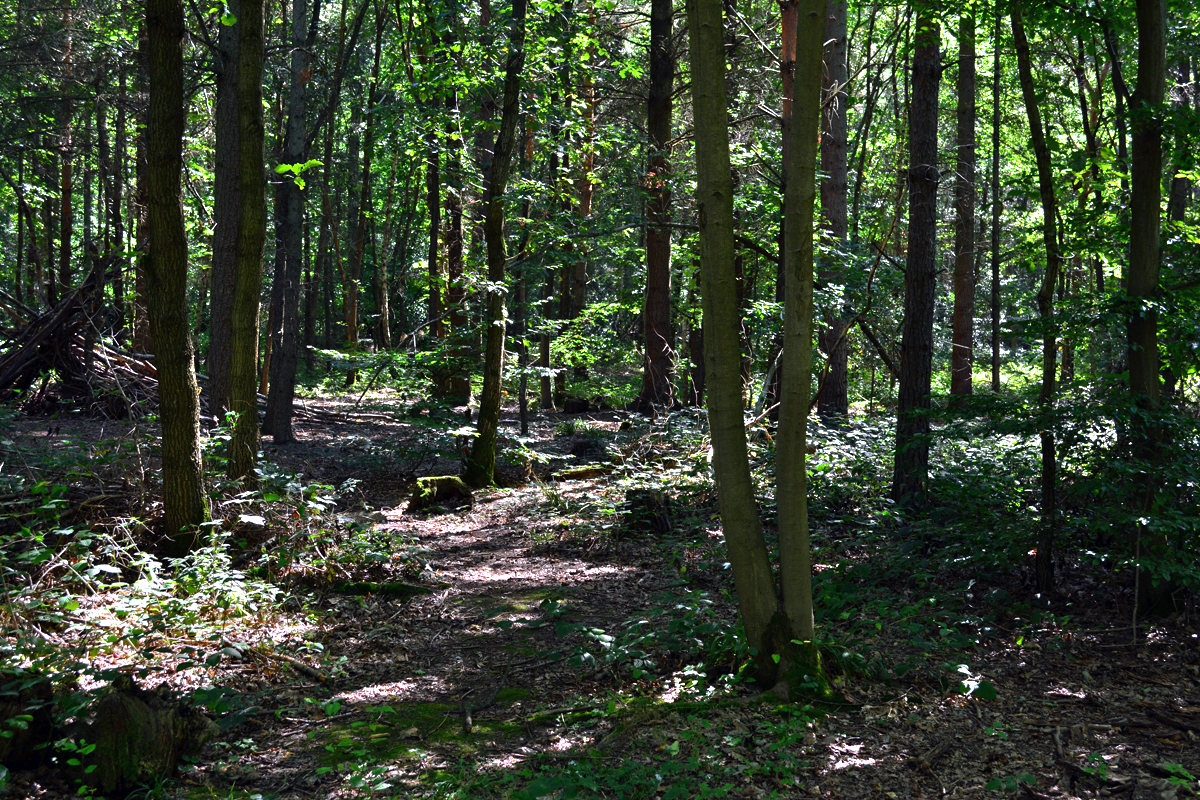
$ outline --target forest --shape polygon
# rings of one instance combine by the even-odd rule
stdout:
[[[1200,10],[1184,0],[636,0],[65,0],[3,0],[0,50],[0,797],[237,800],[392,797],[453,798],[1178,798],[1200,796],[1200,212],[1198,208]]]

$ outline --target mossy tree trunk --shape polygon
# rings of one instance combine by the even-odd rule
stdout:
[[[505,194],[516,137],[516,130],[520,109],[520,88],[525,56],[525,0],[514,0],[509,31],[509,51],[505,72],[501,125],[497,136],[486,189],[484,231],[487,251],[488,279],[484,381],[480,399],[476,437],[463,479],[470,487],[490,486],[494,479],[497,435],[501,402],[505,331],[505,287],[507,254],[504,239]]]
[[[209,503],[205,492],[199,441],[199,402],[190,335],[187,300],[187,247],[181,203],[182,146],[186,111],[184,107],[182,45],[184,31],[182,3],[178,0],[146,0],[148,51],[149,100],[146,134],[147,160],[146,179],[150,233],[149,254],[145,264],[150,330],[159,382],[162,441],[163,499],[168,555],[182,556],[198,542],[197,526],[209,519]]]

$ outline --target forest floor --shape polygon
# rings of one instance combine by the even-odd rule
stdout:
[[[532,483],[476,493],[473,504],[412,515],[405,510],[415,476],[456,472],[453,414],[414,406],[404,412],[384,393],[369,397],[368,416],[298,420],[299,443],[263,449],[298,496],[350,480],[335,511],[318,518],[274,496],[256,506],[244,497],[215,510],[228,519],[230,559],[205,573],[246,595],[245,573],[268,576],[281,596],[192,608],[187,621],[96,648],[94,631],[127,631],[121,607],[136,608],[130,584],[79,590],[70,625],[40,629],[53,641],[86,643],[93,668],[151,666],[142,681],[196,694],[224,730],[189,772],[141,793],[148,797],[228,798],[457,797],[736,797],[923,798],[928,797],[1183,798],[1200,791],[1200,630],[1194,617],[1142,624],[1132,645],[1127,590],[1099,569],[1060,563],[1058,595],[1037,596],[1027,563],[990,571],[906,553],[901,538],[855,523],[853,510],[818,520],[815,532],[818,620],[828,663],[847,702],[837,705],[784,704],[732,672],[744,661],[712,492],[703,476],[703,438],[688,435],[686,418],[622,427],[627,414],[534,415],[529,438],[517,445],[512,412],[503,421],[515,453],[535,454]],[[30,469],[68,487],[65,498],[100,529],[148,536],[127,520],[154,513],[149,495],[135,503],[136,475],[155,472],[131,423],[19,417],[7,447]],[[77,791],[51,767],[10,775],[8,794],[45,800]],[[629,517],[629,500],[647,487],[671,495],[648,525]],[[553,481],[552,472],[617,454],[621,465],[581,480]],[[37,458],[76,448],[78,459],[58,458],[55,476]],[[346,414],[352,403],[320,402],[322,410]],[[146,644],[165,648],[148,662]]]

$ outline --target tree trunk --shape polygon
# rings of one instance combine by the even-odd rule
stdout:
[[[975,19],[973,14],[964,9],[959,18],[959,47],[957,88],[957,162],[955,192],[956,221],[955,234],[954,298],[950,392],[953,399],[972,395],[973,372],[975,219],[976,116]]]
[[[283,273],[276,273],[274,287],[280,299],[275,310],[279,316],[272,332],[278,338],[273,344],[273,356],[264,430],[269,430],[276,445],[297,440],[291,426],[296,376],[299,361],[300,297],[303,269],[304,196],[296,174],[282,176],[278,189],[280,202],[276,206],[277,214],[282,213],[276,224],[282,256]],[[320,1],[315,3],[310,28],[306,31],[306,0],[292,0],[292,19],[291,81],[285,143],[281,163],[300,170],[307,161],[307,134],[305,123],[309,74],[308,55],[315,40],[320,11]]]
[[[822,215],[833,245],[822,260],[820,279],[823,285],[845,283],[845,267],[842,261],[848,233],[847,198],[847,113],[847,5],[845,0],[825,0],[824,65],[822,85],[822,107],[820,160],[823,176],[820,187]],[[845,335],[847,323],[842,312],[844,293],[840,293],[834,306],[826,309],[820,336],[821,349],[828,361],[817,401],[818,414],[825,420],[845,420],[848,414],[848,348]]]
[[[993,41],[993,110],[991,151],[991,188],[992,196],[990,309],[991,313],[991,390],[998,394],[1001,386],[1000,379],[1000,224],[1002,211],[1002,195],[1000,189],[1000,128],[1001,120],[1000,97],[1001,67],[1000,53],[1002,18],[1001,12],[997,11]]]
[[[1035,577],[1038,590],[1051,591],[1054,583],[1052,553],[1055,529],[1056,503],[1056,466],[1054,405],[1057,351],[1057,340],[1053,300],[1062,260],[1058,243],[1057,220],[1057,206],[1050,155],[1042,126],[1040,110],[1033,82],[1030,48],[1024,30],[1021,5],[1013,5],[1011,16],[1022,96],[1029,120],[1031,140],[1036,159],[1043,218],[1043,243],[1046,251],[1047,265],[1037,297],[1037,304],[1043,327],[1042,383],[1039,395],[1041,455],[1041,521],[1036,554]]]
[[[830,28],[818,24],[823,8],[830,12],[825,0],[801,0],[796,70],[803,79],[797,83],[793,109],[790,156],[787,168],[785,279],[784,331],[782,365],[784,375],[779,416],[778,454],[776,464],[776,497],[779,515],[780,599],[790,640],[770,642],[776,647],[800,640],[800,649],[788,647],[788,657],[803,656],[799,664],[780,662],[783,681],[794,682],[793,667],[819,671],[812,601],[806,466],[807,429],[811,392],[813,314],[814,208],[816,193],[816,137],[821,125],[822,88],[814,76],[819,75],[823,41],[830,38]],[[845,239],[845,175],[839,187],[835,179],[829,193],[836,209],[840,199],[841,219],[835,209],[828,217],[836,236]],[[846,21],[842,4],[840,36],[844,43]],[[843,117],[841,169],[845,170],[844,125]],[[839,319],[833,328],[840,332],[845,323]],[[834,171],[838,170],[836,153],[832,159]],[[831,405],[828,412],[838,414]]]
[[[1152,419],[1160,404],[1160,355],[1157,340],[1157,300],[1160,294],[1162,169],[1163,165],[1161,112],[1166,82],[1166,0],[1137,0],[1138,61],[1137,83],[1129,105],[1139,112],[1133,121],[1131,157],[1130,242],[1128,293],[1131,305],[1127,325],[1130,398],[1140,410],[1132,435],[1137,456],[1144,462],[1145,511],[1150,514],[1157,489],[1154,479],[1155,466],[1160,457],[1161,427]],[[1138,611],[1166,614],[1173,611],[1172,595],[1175,587],[1171,580],[1152,585],[1153,570],[1139,566]],[[1163,535],[1150,532],[1143,524],[1133,534],[1141,539],[1141,553],[1156,560],[1170,559],[1169,544]]]
[[[494,480],[497,436],[501,401],[505,329],[504,289],[507,257],[504,238],[504,204],[520,109],[520,89],[525,57],[526,0],[513,0],[509,37],[510,48],[506,64],[500,129],[497,135],[486,186],[484,231],[487,250],[488,278],[484,382],[481,394],[476,437],[463,479],[471,487],[489,486]]]
[[[265,183],[263,156],[264,128],[262,105],[262,80],[264,52],[264,26],[262,4],[257,0],[241,0],[238,21],[237,115],[240,131],[237,150],[241,206],[238,219],[234,281],[231,316],[230,409],[236,415],[228,455],[227,473],[232,479],[252,476],[260,441],[256,381],[258,347],[262,256],[266,232]]]
[[[181,0],[146,0],[148,51],[149,105],[146,132],[147,161],[146,180],[151,234],[145,266],[149,296],[150,323],[159,387],[162,434],[163,499],[167,555],[182,556],[198,542],[198,526],[209,519],[208,499],[205,492],[199,442],[199,403],[189,334],[187,296],[187,245],[181,203],[182,146],[186,114],[183,93],[183,10]]]
[[[693,115],[695,129],[698,208],[709,422],[721,517],[748,644],[757,650],[758,676],[773,685],[774,670],[771,626],[778,609],[773,576],[761,528],[749,470],[743,420],[740,375],[739,321],[734,261],[733,202],[725,86],[725,66],[721,0],[690,0],[686,4],[690,39]]]
[[[1192,194],[1192,179],[1181,172],[1187,169],[1189,158],[1189,142],[1186,132],[1180,130],[1177,134],[1177,144],[1171,166],[1171,181],[1167,209],[1167,218],[1173,222],[1180,223],[1185,222],[1187,206]],[[1185,113],[1190,110],[1192,92],[1191,63],[1189,57],[1185,55],[1181,57],[1179,68],[1179,90],[1178,105]]]
[[[225,413],[230,410],[230,371],[232,355],[232,317],[238,236],[242,211],[241,177],[239,172],[240,134],[238,103],[238,46],[239,28],[236,24],[219,26],[216,66],[216,93],[214,115],[215,144],[214,151],[214,223],[212,262],[212,306],[209,347],[207,356],[209,412],[218,424],[225,424]],[[231,0],[227,7],[230,13],[240,18],[240,0]]]
[[[930,5],[919,5],[912,62],[912,94],[909,115],[909,160],[908,181],[909,211],[903,332],[901,348],[901,374],[897,410],[896,448],[892,492],[894,499],[923,504],[928,470],[929,448],[928,438],[933,342],[933,316],[938,262],[936,224],[937,187],[940,176],[937,167],[938,98],[940,75],[939,26]]]
[[[669,223],[671,214],[669,144],[671,137],[672,99],[675,65],[671,42],[672,24],[672,0],[655,0],[651,3],[650,82],[647,104],[647,129],[650,151],[649,162],[646,243],[646,290],[643,311],[643,332],[645,352],[642,388],[636,405],[644,413],[656,405],[669,407],[674,404],[673,333],[671,323],[671,230],[665,223]]]

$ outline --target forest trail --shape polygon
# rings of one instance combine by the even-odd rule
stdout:
[[[876,536],[858,525],[821,524],[816,531],[819,626],[833,670],[840,653],[852,654],[867,671],[836,674],[849,705],[821,710],[776,704],[749,682],[726,685],[713,653],[730,654],[737,618],[712,509],[700,495],[677,496],[678,525],[668,536],[619,536],[624,486],[618,476],[477,492],[473,507],[410,515],[403,474],[453,472],[453,464],[426,458],[429,431],[404,417],[391,422],[305,425],[299,445],[266,449],[282,473],[333,485],[357,476],[332,516],[307,523],[272,545],[270,527],[246,544],[266,562],[293,547],[299,556],[275,581],[283,596],[262,615],[220,620],[220,637],[280,658],[229,659],[173,671],[160,662],[147,680],[181,691],[225,687],[227,703],[207,706],[224,730],[194,766],[161,795],[192,800],[301,800],[371,797],[483,798],[542,797],[577,788],[584,796],[656,799],[679,787],[678,797],[833,798],[1021,797],[1064,800],[1117,796],[1140,800],[1183,800],[1200,788],[1188,775],[1200,775],[1200,632],[1184,616],[1145,628],[1138,648],[1130,648],[1127,609],[1104,575],[1082,563],[1062,563],[1064,593],[1037,598],[1020,569],[990,573],[970,563],[929,572],[899,555],[897,535]],[[119,463],[100,470],[91,458],[104,424],[26,425],[22,446],[52,452],[73,439],[94,480],[120,481]],[[50,771],[15,775],[13,791],[40,800],[73,794],[73,787]],[[545,416],[534,424],[534,447],[564,462],[573,446],[557,416]],[[429,592],[403,600],[379,591],[358,596],[335,591],[342,578],[423,585]],[[124,602],[115,592],[81,597],[80,614],[108,626],[105,609]],[[119,648],[99,659],[116,666],[138,663],[134,650]],[[665,645],[667,632],[682,630],[691,643],[680,653]],[[656,465],[684,458],[655,444]],[[290,669],[284,656],[309,664],[307,671]]]

